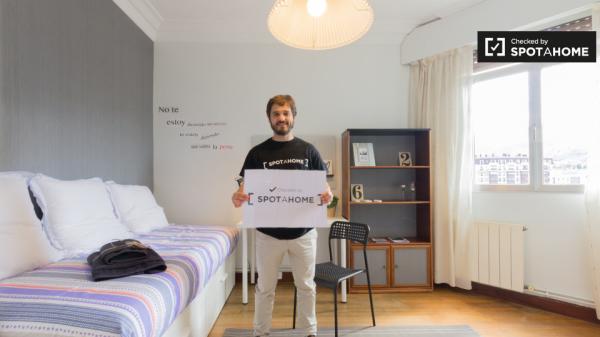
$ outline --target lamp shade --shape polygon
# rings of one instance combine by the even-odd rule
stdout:
[[[268,26],[269,30],[275,38],[285,44],[295,48],[316,50],[331,49],[347,45],[361,38],[371,27],[373,20],[373,11],[367,0],[276,0],[268,17]]]

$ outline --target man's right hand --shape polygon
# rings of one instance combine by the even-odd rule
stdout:
[[[233,192],[232,199],[233,205],[237,208],[241,207],[242,204],[250,199],[249,195],[244,193],[243,191],[239,191],[239,190],[234,193]]]

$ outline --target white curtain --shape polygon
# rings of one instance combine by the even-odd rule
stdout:
[[[471,289],[471,272],[472,268],[471,251],[472,222],[473,148],[470,115],[470,95],[473,55],[473,47],[463,47],[421,60],[411,66],[410,75],[409,108],[409,123],[411,127],[431,129],[431,157],[433,190],[434,270],[434,283],[445,283],[465,289]]]
[[[586,219],[588,232],[587,236],[589,240],[588,245],[589,249],[590,263],[593,279],[592,281],[597,318],[600,319],[600,136],[596,133],[595,140],[590,145],[588,155],[588,176],[586,181],[585,190]],[[597,39],[600,39],[600,6],[596,5],[592,14],[592,20],[594,29],[597,33]],[[596,130],[600,130],[600,116],[596,115],[593,121],[587,121],[595,124]],[[597,63],[595,75],[598,83],[600,80],[600,57]],[[600,50],[600,40],[597,40],[597,51]],[[598,92],[600,92],[600,85],[597,85]],[[600,112],[600,106],[595,110]]]
[[[592,269],[593,278],[592,282],[594,293],[594,300],[596,308],[596,315],[600,320],[600,147],[600,137],[596,137],[595,145],[590,150],[588,157],[588,175],[585,188],[586,218],[589,242],[590,265]],[[600,129],[600,123],[596,123],[598,126],[597,130]]]

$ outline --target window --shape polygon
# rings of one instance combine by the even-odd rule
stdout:
[[[529,185],[529,147],[528,114],[529,108],[528,85],[528,72],[522,72],[480,80],[473,84],[471,105],[473,113],[473,127],[475,139],[475,161],[476,183],[490,185]]]
[[[598,130],[591,130],[591,121],[600,115],[599,95],[600,91],[598,65],[593,63],[573,63],[551,64],[546,63],[492,64],[474,64],[474,71],[471,103],[475,144],[475,184],[485,190],[533,190],[580,191],[586,180],[588,148],[592,145],[591,135]],[[547,30],[578,29],[591,29],[589,16]]]
[[[544,164],[544,173],[543,184],[554,185],[579,185],[585,183],[586,174],[588,146],[592,141],[590,137],[595,130],[590,129],[591,124],[584,121],[591,121],[593,114],[600,113],[594,101],[598,93],[596,85],[597,79],[593,75],[595,65],[571,63],[542,68],[541,73],[541,124],[543,128],[542,141]]]

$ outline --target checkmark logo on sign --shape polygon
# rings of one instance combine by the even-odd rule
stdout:
[[[276,189],[278,188],[276,187],[272,187],[274,188],[270,188],[269,191],[272,192]]]
[[[485,38],[485,56],[505,56],[505,38]]]

